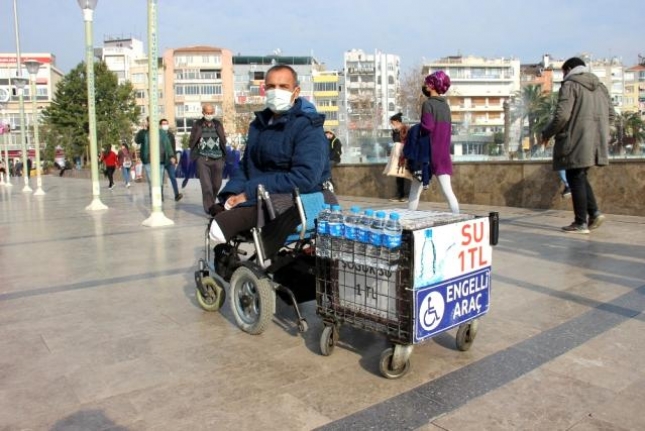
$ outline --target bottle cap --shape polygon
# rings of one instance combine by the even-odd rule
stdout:
[[[391,220],[398,220],[400,219],[400,215],[398,213],[394,212],[391,212],[389,216]]]
[[[377,211],[376,213],[376,217],[379,218],[385,218],[386,214],[384,211]]]

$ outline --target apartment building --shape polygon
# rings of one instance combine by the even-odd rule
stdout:
[[[134,58],[129,67],[128,78],[133,88],[135,95],[135,103],[140,109],[140,126],[144,125],[144,120],[148,117],[150,112],[149,105],[149,84],[148,75],[149,67],[148,56]],[[160,118],[166,118],[166,111],[164,86],[165,80],[165,72],[163,66],[163,60],[158,57],[157,79],[158,103],[157,107]]]
[[[624,110],[626,112],[639,112],[644,120],[645,118],[645,57],[639,57],[640,62],[637,65],[630,67],[625,70],[625,83]]]
[[[396,55],[382,53],[378,51],[367,53],[359,49],[353,49],[344,53],[345,91],[345,100],[347,124],[350,133],[361,135],[377,134],[379,130],[389,129],[389,118],[400,110],[397,100],[400,83],[400,58]]]
[[[332,130],[337,135],[343,132],[340,131],[341,120],[344,124],[344,115],[340,110],[341,81],[342,73],[338,71],[315,71],[313,74],[313,95],[318,112],[325,115],[325,121],[324,126],[325,130]]]
[[[235,121],[235,137],[241,140],[245,136],[254,112],[264,108],[265,98],[265,90],[264,83],[267,70],[277,64],[286,64],[293,68],[297,74],[300,88],[300,96],[316,104],[318,104],[314,97],[314,75],[325,68],[314,56],[284,56],[277,52],[272,55],[261,56],[247,55],[233,55],[235,107],[237,115]]]
[[[442,58],[422,66],[423,76],[438,70],[443,70],[450,76],[452,85],[446,96],[451,107],[454,132],[465,134],[491,134],[503,130],[504,125],[503,104],[520,90],[520,60],[512,58],[501,58],[491,59],[480,57],[455,55]]]
[[[17,58],[15,53],[0,53],[0,93],[1,99],[8,98],[7,102],[3,103],[2,116],[1,120],[8,121],[12,129],[12,134],[20,133],[21,122],[20,118],[19,97],[10,79],[17,76]],[[56,57],[50,53],[22,53],[21,61],[35,60],[42,63],[36,75],[36,92],[35,97],[38,113],[49,106],[55,93],[57,84],[63,78],[64,74],[56,65]],[[34,119],[32,108],[31,82],[23,89],[23,95],[28,141],[32,142],[30,136]],[[12,147],[20,147],[18,138],[14,136],[10,141]],[[26,78],[31,79],[24,65],[22,71],[22,76]]]
[[[142,41],[132,37],[127,38],[123,37],[107,36],[103,42],[103,47],[94,49],[96,57],[102,59],[106,64],[109,69],[117,75],[119,84],[131,79],[131,69],[147,57],[147,53],[144,50]]]
[[[192,46],[166,50],[163,55],[163,62],[164,78],[163,91],[165,110],[165,116],[176,129],[178,134],[189,133],[194,121],[202,117],[202,104],[211,103],[215,109],[215,114],[222,122],[227,133],[231,133],[234,129],[235,112],[234,99],[233,67],[231,50],[212,46]]]

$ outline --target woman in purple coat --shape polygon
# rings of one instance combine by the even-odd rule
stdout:
[[[423,94],[428,98],[423,102],[421,118],[421,134],[429,135],[431,155],[431,172],[438,179],[441,190],[448,203],[453,214],[459,214],[459,204],[451,186],[452,165],[450,152],[451,142],[451,111],[446,99],[442,95],[446,93],[450,86],[450,78],[442,71],[436,71],[426,77],[422,88]],[[428,186],[417,179],[412,180],[408,209],[417,210],[421,192]]]

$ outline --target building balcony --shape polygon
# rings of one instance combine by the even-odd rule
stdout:
[[[313,94],[315,98],[332,98],[336,99],[340,96],[338,91],[314,91]]]

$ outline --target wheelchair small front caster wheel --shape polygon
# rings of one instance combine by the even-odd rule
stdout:
[[[223,287],[219,285],[214,278],[207,276],[201,279],[202,289],[196,288],[196,299],[200,306],[206,311],[214,312],[219,310],[225,301],[225,291]],[[203,290],[204,294],[201,294]]]

